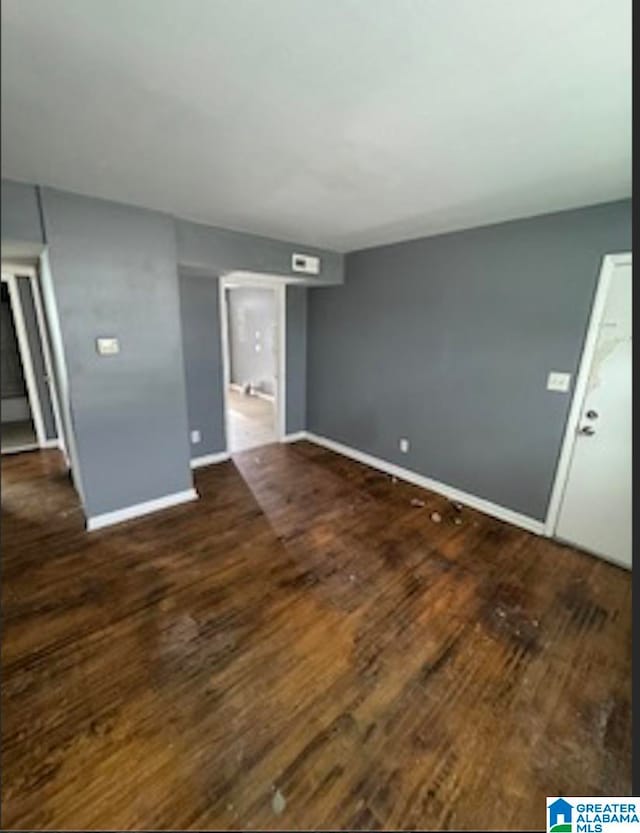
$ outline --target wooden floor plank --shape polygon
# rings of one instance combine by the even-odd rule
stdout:
[[[16,455],[2,459],[3,628],[2,753],[3,827],[10,828],[453,829],[543,827],[546,794],[630,794],[630,733],[631,595],[628,572],[468,509],[305,442],[257,448],[195,473],[199,501],[89,535],[57,451]]]

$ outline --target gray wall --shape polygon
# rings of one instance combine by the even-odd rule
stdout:
[[[17,283],[32,363],[46,440],[57,438],[57,433],[50,388],[47,379],[47,373],[34,299],[30,278],[18,276]]]
[[[360,251],[347,256],[345,286],[315,290],[309,297],[308,429],[536,519],[545,517],[571,396],[544,389],[549,370],[570,372],[575,378],[603,254],[631,249],[631,203],[627,200]],[[410,438],[410,453],[399,453],[399,438]]]
[[[189,424],[190,430],[198,429],[201,433],[201,443],[190,443],[191,458],[222,452],[226,449],[224,424],[223,369],[221,345],[218,278],[208,275],[197,275],[181,272],[179,276],[180,309]]]
[[[286,317],[287,323],[286,346],[286,415],[287,433],[291,434],[306,430],[307,422],[307,296],[323,290],[314,290],[310,292],[304,287],[288,285],[286,293]]]
[[[192,482],[189,466],[188,433],[173,220],[160,214],[43,188],[42,200],[52,277],[65,352],[76,445],[87,515],[93,516],[191,488]],[[118,336],[121,353],[115,357],[98,357],[95,346],[96,336]]]
[[[2,298],[0,310],[0,331],[1,339],[0,362],[0,389],[2,399],[19,398],[24,399],[27,395],[27,391],[22,366],[17,338],[7,286],[3,282],[2,287]]]
[[[222,411],[222,373],[219,342],[218,276],[236,269],[291,275],[290,261],[293,250],[320,255],[323,265],[321,276],[308,280],[317,283],[343,281],[343,255],[291,243],[195,224],[119,204],[2,180],[2,252],[40,254],[43,242],[49,247],[41,256],[43,300],[50,323],[54,373],[60,396],[65,442],[77,486],[90,516],[190,487],[191,481],[185,459],[222,451],[225,445]],[[288,285],[286,430],[291,433],[305,428],[306,386],[306,289]],[[101,334],[120,336],[123,349],[119,357],[100,359],[95,352],[94,338]],[[202,442],[189,448],[189,426],[201,429]],[[182,271],[178,295],[177,263]],[[28,253],[20,243],[31,244]]]
[[[249,287],[227,288],[228,331],[229,347],[230,380],[233,384],[243,385],[250,382],[257,390],[274,396],[277,371],[277,330],[276,297],[274,290]]]
[[[15,182],[3,179],[0,192],[1,198],[1,237],[3,241],[8,240],[35,243],[40,243],[44,242],[37,192],[35,186]]]
[[[308,282],[320,285],[341,283],[344,279],[344,255],[307,246],[194,223],[177,219],[176,226],[178,261],[181,266],[208,271],[212,274],[221,275],[230,271],[241,270],[289,276],[294,274],[291,269],[291,256],[294,252],[315,255],[321,257],[321,273],[317,276],[307,276]]]
[[[191,445],[191,459],[225,451],[226,445],[224,426],[223,379],[219,309],[219,287],[217,277],[180,269],[180,309],[189,420],[190,429],[200,429],[202,442]],[[306,370],[307,290],[303,287],[286,285],[286,388],[285,421],[287,433],[294,433],[306,427]]]

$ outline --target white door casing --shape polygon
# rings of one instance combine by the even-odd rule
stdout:
[[[632,494],[631,490],[632,406],[632,255],[605,256],[570,417],[554,495],[556,518],[554,532],[557,537],[627,568],[631,568]]]

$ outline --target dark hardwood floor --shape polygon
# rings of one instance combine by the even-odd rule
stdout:
[[[630,795],[631,576],[620,569],[466,509],[459,513],[445,499],[392,479],[305,442],[246,452],[195,474],[201,500],[100,532],[84,533],[83,518],[56,451],[18,455],[2,460],[3,603],[2,770],[3,828],[325,828],[544,829],[546,795]]]

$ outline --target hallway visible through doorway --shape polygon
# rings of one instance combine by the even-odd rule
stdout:
[[[236,451],[270,443],[276,441],[275,416],[274,400],[250,394],[233,387],[229,387],[227,398],[227,408],[228,442],[231,450]]]
[[[282,432],[280,404],[283,400],[284,370],[281,366],[284,356],[284,348],[281,343],[284,330],[284,287],[256,279],[250,280],[237,277],[223,282],[221,312],[223,327],[225,382],[225,417],[228,450],[232,453],[279,441]]]

